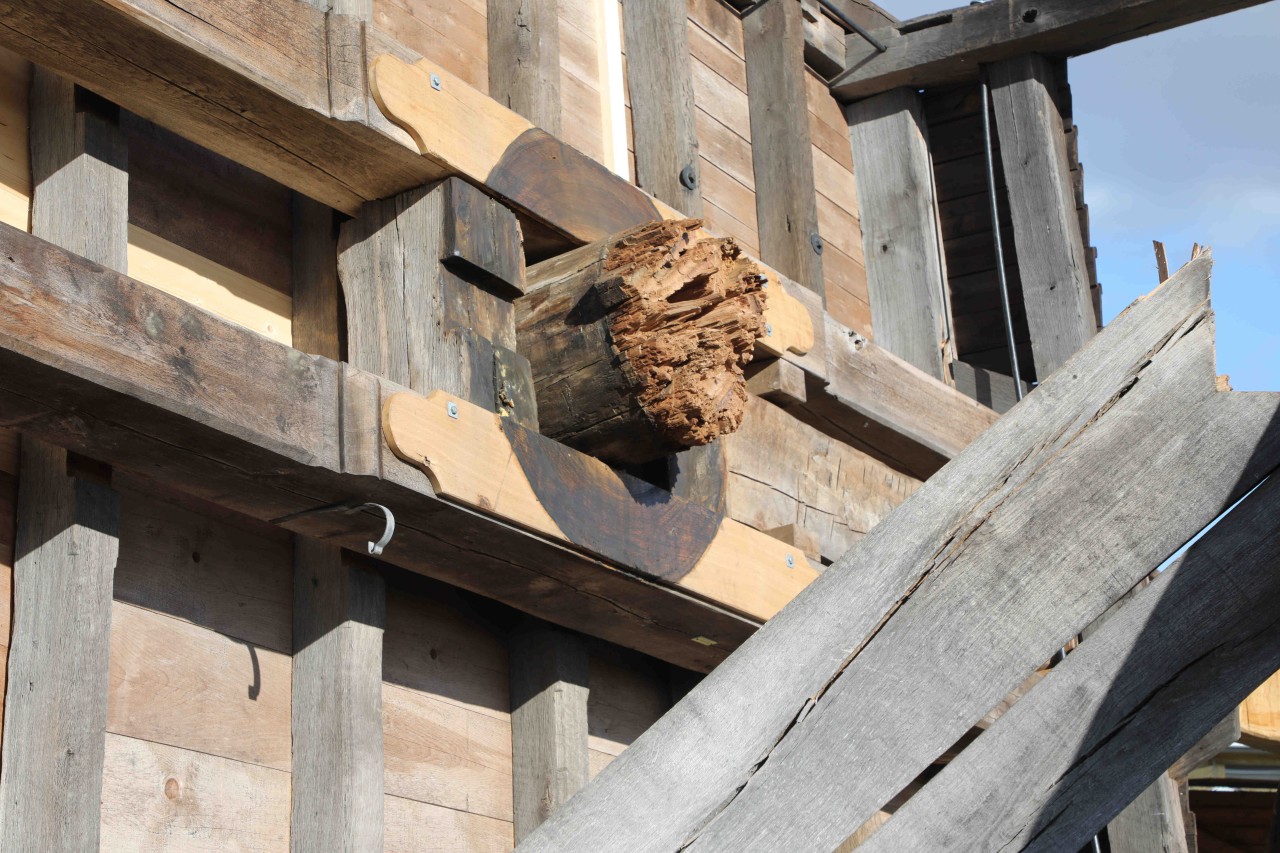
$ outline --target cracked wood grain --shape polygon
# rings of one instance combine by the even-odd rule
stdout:
[[[1195,261],[1115,320],[1022,404],[978,438],[688,695],[592,784],[523,844],[520,850],[595,851],[625,837],[630,850],[832,850],[841,843],[1021,683],[1061,645],[1272,469],[1280,455],[1277,395],[1219,393],[1214,382],[1212,314],[1208,306],[1208,257]]]

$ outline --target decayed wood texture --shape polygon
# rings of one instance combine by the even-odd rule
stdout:
[[[283,346],[13,229],[0,229],[0,424],[22,423],[22,430],[266,522],[356,496],[395,507],[398,531],[383,560],[507,603],[532,614],[696,670],[709,670],[756,629],[760,623],[652,578],[609,568],[628,565],[632,552],[605,538],[598,541],[610,554],[608,564],[561,540],[532,535],[500,520],[435,497],[424,474],[393,457],[380,438],[380,413],[385,398],[405,390],[402,386]],[[280,520],[282,527],[360,552],[381,528],[381,515],[331,513]],[[729,544],[707,570],[731,582],[737,570]],[[94,340],[111,340],[112,348],[90,347]],[[728,544],[741,535],[726,523]]]
[[[1061,117],[1053,98],[1057,77],[1048,61],[1034,54],[995,63],[990,69],[991,89],[1010,206],[1018,265],[1037,378],[1048,376],[1097,331],[1075,200],[1071,185]]]
[[[12,609],[0,777],[0,848],[33,846],[54,850],[96,849],[100,836],[98,809],[102,791],[112,584],[119,544],[119,496],[105,483],[74,475],[65,450],[28,435],[21,443],[17,470],[19,486],[13,517]],[[127,152],[122,134],[112,117],[91,112],[78,102],[75,85],[44,69],[36,69],[33,77],[30,134],[33,232],[106,267],[123,270],[126,262],[128,209]]]
[[[702,216],[702,199],[699,187],[700,160],[695,122],[694,92],[685,0],[647,0],[622,3],[625,37],[631,46],[626,67],[631,102],[636,162],[636,184],[647,192],[691,216]]]
[[[1167,773],[1163,773],[1107,824],[1107,839],[1112,853],[1147,853],[1154,850],[1163,853],[1187,853],[1187,830],[1184,823],[1177,781]]]
[[[558,0],[487,0],[488,66],[489,95],[553,135],[561,135],[561,71]]]
[[[512,632],[510,640],[511,668],[511,717],[513,756],[514,831],[517,844],[560,807],[589,780],[588,723],[588,655],[583,639],[545,624],[525,623]]]
[[[863,234],[870,304],[877,343],[936,379],[946,379],[949,319],[944,301],[946,274],[942,250],[926,128],[919,93],[910,89],[899,89],[847,106],[845,112],[858,175],[858,203],[866,223]]]
[[[13,570],[13,621],[4,712],[3,764],[0,768],[0,845],[7,849],[37,848],[60,851],[97,849],[100,834],[98,810],[102,790],[107,694],[112,577],[118,552],[119,497],[107,486],[67,474],[67,452],[29,437],[22,442]]]
[[[750,361],[756,339],[765,336],[763,273],[730,239],[699,238],[697,220],[655,222],[539,264],[530,274],[532,294],[518,302],[516,324],[521,352],[529,358],[533,371],[542,433],[600,458],[619,463],[644,462],[711,441],[738,428],[747,396],[743,365]]]
[[[629,570],[675,586],[760,620],[769,618],[817,575],[787,545],[699,504],[674,495],[471,404],[439,391],[423,396],[405,392],[388,396],[382,410],[383,436],[392,453],[428,475],[436,494],[616,561]]]
[[[1213,378],[1213,321],[1207,305],[1209,260],[1203,257],[1122,315],[1038,391],[984,433],[954,463],[944,468],[663,718],[604,775],[524,842],[525,850],[597,850],[607,838],[624,837],[634,849],[832,850],[901,790],[1065,642],[1203,525],[1269,473],[1280,459],[1277,396],[1218,393]],[[1172,502],[1161,499],[1194,471],[1199,488]],[[967,604],[984,602],[980,619]]]
[[[817,555],[833,561],[846,552],[918,487],[919,481],[796,420],[791,414],[758,398],[750,400],[741,429],[722,440],[729,477],[726,514],[761,531],[791,526],[810,535],[817,546]]]
[[[953,9],[916,28],[884,26],[872,32],[889,49],[883,54],[856,34],[846,36],[846,72],[833,82],[833,91],[843,100],[866,97],[902,86],[921,88],[976,79],[981,65],[1033,52],[1058,56],[1078,55],[1117,43],[1258,4],[1262,0],[1045,0],[1029,8],[1017,0],[997,1]]]
[[[1147,587],[1139,591],[1041,683],[903,808],[870,844],[868,850],[926,849],[955,840],[961,849],[989,849],[999,845],[1034,850],[1072,849],[1114,816],[1280,662],[1280,626],[1273,608],[1257,605],[1280,598],[1275,568],[1280,560],[1280,534],[1274,524],[1280,486],[1273,478],[1252,494]],[[1226,576],[1248,593],[1222,594]],[[1150,837],[1141,849],[1153,850]]]
[[[385,588],[380,574],[349,564],[339,548],[300,536],[294,542],[293,658],[291,704],[292,770],[291,848],[302,853],[330,849],[377,850],[383,839],[383,770],[382,659],[385,616]]]
[[[824,289],[823,267],[814,186],[814,170],[805,86],[803,19],[799,4],[790,0],[766,0],[756,6],[742,19],[749,97],[752,152],[762,259],[809,289],[821,294]]]

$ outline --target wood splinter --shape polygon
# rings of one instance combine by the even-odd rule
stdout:
[[[765,334],[763,273],[731,239],[699,237],[699,220],[674,220],[650,223],[572,251],[529,269],[528,296],[517,301],[517,328],[520,351],[532,362],[542,433],[611,463],[630,464],[650,461],[735,431],[741,422],[748,396],[742,367],[751,360],[755,340]]]

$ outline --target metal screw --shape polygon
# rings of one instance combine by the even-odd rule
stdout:
[[[771,324],[767,323],[766,322],[765,331],[766,336],[772,336],[772,328]]]
[[[439,91],[442,89],[442,82],[440,76],[435,73],[430,73],[430,84],[433,89]]]
[[[694,190],[697,186],[697,176],[692,164],[684,166],[679,175],[679,180],[682,186],[689,190]]]
[[[822,238],[817,233],[813,233],[810,237],[811,246],[814,252],[819,255],[822,255],[824,250],[824,244]]]
[[[459,407],[457,403],[450,400],[447,404],[447,412],[450,418],[455,419],[459,419]]]
[[[788,568],[794,568],[796,563],[792,554],[788,553],[786,556],[786,564]]]

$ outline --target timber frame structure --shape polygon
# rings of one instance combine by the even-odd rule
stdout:
[[[1280,850],[1276,783],[1209,783],[1246,743],[1260,766],[1280,761],[1280,527],[1280,396],[1234,392],[1214,373],[1208,251],[1162,281],[1104,329],[1067,76],[1069,57],[1262,2],[1256,0],[992,0],[904,22],[864,0],[0,0],[0,684],[0,850],[525,851],[1170,850]],[[1161,572],[1164,561],[1229,508],[1221,523]]]

